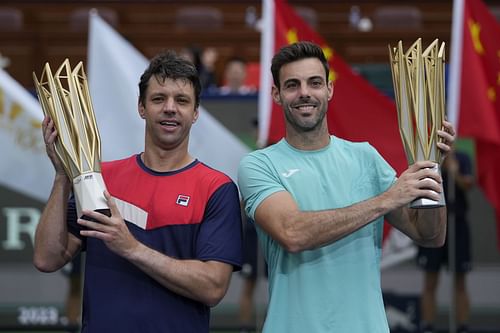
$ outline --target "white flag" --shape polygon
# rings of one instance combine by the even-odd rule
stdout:
[[[138,84],[140,76],[149,64],[148,60],[110,26],[95,13],[91,13],[90,22],[88,56],[88,71],[89,83],[94,109],[101,138],[103,160],[121,159],[144,150],[144,121],[138,116]],[[236,181],[237,171],[240,160],[249,150],[230,132],[200,106],[199,110],[200,116],[191,131],[189,149],[191,154],[206,164],[225,173]]]
[[[41,129],[41,123],[43,119],[43,113],[36,99],[8,74],[0,68],[0,143],[1,147],[0,170],[0,185],[38,200],[45,201],[48,197],[55,172],[46,154]]]

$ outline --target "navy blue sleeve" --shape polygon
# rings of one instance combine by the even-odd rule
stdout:
[[[212,260],[224,262],[233,265],[235,271],[241,269],[242,261],[242,231],[241,214],[238,190],[236,186],[232,181],[223,185],[213,193],[208,202],[204,214],[204,218],[197,241],[196,255],[198,259],[205,261]]]
[[[86,247],[86,237],[81,236],[79,231],[83,229],[83,227],[77,223],[77,217],[76,204],[74,194],[72,194],[69,199],[68,201],[67,208],[67,218],[66,216],[68,227],[68,231],[82,241],[82,251],[84,251]]]

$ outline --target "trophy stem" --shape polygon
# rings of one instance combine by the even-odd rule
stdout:
[[[418,209],[422,209],[437,208],[442,207],[446,205],[444,192],[443,190],[443,186],[441,183],[441,188],[440,199],[437,201],[425,198],[418,198],[411,202],[410,204],[410,208]],[[435,172],[436,172],[441,175],[441,171],[440,168],[438,164],[437,164],[431,169]]]

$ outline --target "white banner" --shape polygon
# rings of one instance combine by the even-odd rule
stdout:
[[[91,94],[102,143],[102,154],[103,160],[110,160],[123,158],[142,151],[144,147],[144,123],[138,114],[138,84],[140,76],[148,65],[148,60],[110,26],[95,13],[91,13],[89,36],[88,61],[88,75]],[[189,149],[191,154],[206,164],[225,173],[236,181],[238,164],[240,160],[250,150],[229,131],[200,106],[199,110],[200,114],[199,119],[192,128]]]
[[[0,185],[38,200],[45,201],[50,192],[54,174],[54,170],[46,154],[41,129],[41,123],[43,119],[43,113],[37,100],[16,81],[2,69],[0,69],[0,143],[1,147],[0,170]]]

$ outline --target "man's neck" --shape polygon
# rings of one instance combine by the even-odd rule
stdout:
[[[141,154],[141,158],[145,166],[155,171],[160,172],[166,172],[178,170],[188,165],[194,161],[194,159],[188,152],[184,150],[178,151],[169,151],[163,150],[156,148],[146,148],[144,153]]]
[[[297,132],[293,130],[288,129],[285,137],[286,141],[293,147],[300,150],[318,150],[324,148],[330,144],[330,135],[328,131],[327,127],[323,127],[317,130],[309,132]]]

